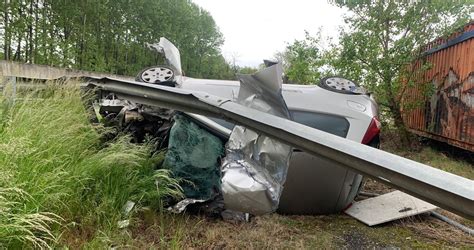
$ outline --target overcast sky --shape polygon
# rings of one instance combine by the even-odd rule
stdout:
[[[239,66],[257,66],[265,59],[270,59],[278,51],[282,51],[288,42],[304,38],[304,30],[308,31],[314,35],[321,26],[324,36],[337,36],[337,27],[343,24],[342,17],[345,11],[329,4],[327,0],[205,0],[192,0],[198,5],[210,12],[220,30],[224,34],[225,42],[222,48],[223,55],[229,60],[234,57]]]

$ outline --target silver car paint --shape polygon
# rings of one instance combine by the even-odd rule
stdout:
[[[224,200],[224,204],[227,209],[258,215],[274,212],[277,210],[285,181],[293,148],[286,144],[243,126],[237,125],[233,129],[229,139],[226,144],[226,156],[222,159],[221,170],[222,174],[221,183],[221,189]],[[252,75],[238,75],[240,83],[239,93],[236,102],[244,106],[290,120],[290,113],[282,95],[282,89],[283,81],[281,77],[283,70],[281,64],[276,63]]]
[[[335,164],[334,162],[302,152],[296,151],[292,156],[286,182],[280,201],[279,212],[291,214],[323,214],[339,212],[352,202],[361,184],[362,176]],[[295,111],[302,111],[335,115],[345,117],[350,125],[346,138],[360,143],[373,117],[377,115],[377,107],[374,101],[367,95],[351,95],[338,93],[326,90],[315,85],[299,85],[283,84],[283,95],[289,109]],[[201,91],[225,98],[235,99],[238,95],[239,87],[238,81],[196,79],[184,77],[180,88]]]

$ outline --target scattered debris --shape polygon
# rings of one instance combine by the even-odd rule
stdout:
[[[221,212],[222,219],[226,221],[243,222],[250,222],[250,214],[231,210],[229,210],[228,209]]]
[[[467,226],[465,226],[460,223],[441,214],[434,211],[433,210],[430,214],[434,217],[451,225],[457,228],[471,236],[474,236],[474,229]]]
[[[200,200],[187,198],[183,200],[168,208],[168,211],[175,213],[180,213],[184,212],[187,206],[191,204],[202,203],[206,201],[207,200]]]
[[[389,193],[372,198],[356,202],[344,212],[371,227],[372,226],[395,220],[428,212],[435,210],[437,207],[431,204],[399,191],[396,191]]]
[[[136,203],[132,201],[127,201],[124,206],[123,209],[123,213],[125,216],[130,214],[130,213],[134,207]]]
[[[127,219],[128,220],[124,220],[118,221],[117,225],[119,229],[122,229],[128,227],[130,225],[130,221]]]

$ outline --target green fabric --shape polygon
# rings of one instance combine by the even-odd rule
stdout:
[[[182,115],[176,115],[170,133],[168,148],[164,162],[164,166],[172,171],[174,176],[182,179],[181,185],[187,198],[202,199],[208,199],[214,194],[216,190],[220,190],[220,158],[224,152],[224,145],[221,140]]]

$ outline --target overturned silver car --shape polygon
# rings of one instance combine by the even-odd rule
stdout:
[[[226,155],[208,153],[211,161],[223,161],[216,164],[207,164],[211,168],[217,168],[222,175],[219,183],[211,186],[215,191],[202,197],[190,197],[196,201],[203,202],[222,194],[225,206],[228,209],[255,214],[262,214],[277,210],[282,213],[295,214],[323,214],[339,212],[349,205],[357,194],[362,184],[362,176],[341,166],[336,162],[309,154],[280,142],[254,132],[244,127],[238,126],[218,117],[204,116],[191,113],[179,114],[226,143]],[[277,63],[267,62],[267,68],[253,75],[238,75],[239,81],[196,79],[183,76],[180,63],[179,51],[167,40],[162,38],[160,43],[150,46],[165,54],[169,65],[146,68],[137,75],[137,81],[195,91],[201,91],[225,99],[234,100],[242,105],[279,116],[350,140],[377,147],[379,142],[380,124],[377,119],[377,106],[373,99],[352,81],[339,77],[329,77],[322,79],[319,85],[300,85],[282,84],[281,66]],[[136,105],[123,100],[118,101],[108,96],[101,101],[101,110],[108,116],[121,113],[125,123],[137,119],[145,120],[152,113],[163,118],[170,119],[169,111]],[[216,147],[208,140],[199,142],[192,147],[180,146],[188,149],[177,158],[187,158],[183,154],[192,155],[199,150],[199,146]],[[156,127],[157,120],[153,120],[148,126],[152,130],[143,133],[155,133],[159,130],[163,131],[163,126]],[[197,171],[205,171],[197,165],[197,169],[183,175],[191,179]],[[169,160],[175,164],[182,164],[181,169],[191,169],[194,163],[179,163]],[[198,136],[174,130],[169,139],[174,135]],[[209,179],[216,178],[216,172],[211,170]],[[182,128],[183,119],[176,123]],[[172,148],[170,154],[179,154]],[[192,162],[198,162],[195,157]],[[169,124],[164,128],[173,126]]]
[[[284,84],[282,90],[283,96],[288,106],[291,119],[297,122],[341,137],[372,146],[378,147],[379,141],[380,124],[377,119],[377,106],[371,97],[365,94],[358,94],[336,91],[316,85],[296,85]],[[339,165],[333,161],[311,155],[295,148],[292,154],[286,179],[278,210],[283,213],[296,214],[322,214],[339,212],[351,203],[359,191],[362,181],[362,176]],[[181,87],[185,89],[202,91],[226,98],[235,98],[239,92],[239,81],[208,80],[184,78]],[[222,119],[211,117],[212,123],[201,120],[204,125],[217,131],[224,131],[227,127],[229,134],[235,125]],[[347,81],[338,77],[324,79],[328,81]]]

